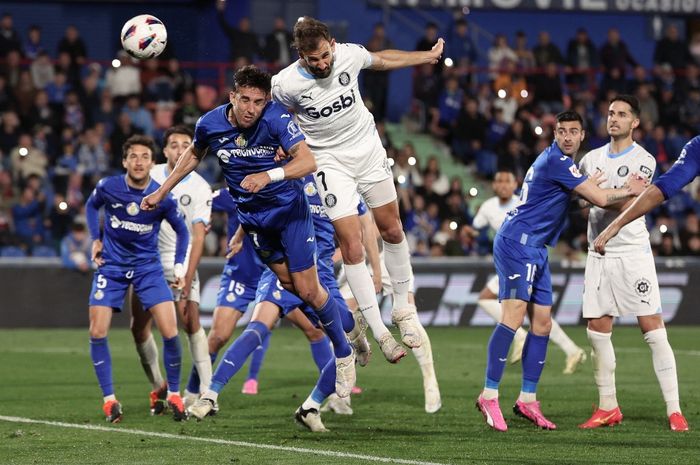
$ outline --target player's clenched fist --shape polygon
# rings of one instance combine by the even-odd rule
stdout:
[[[261,190],[271,182],[271,178],[267,172],[259,172],[261,173],[256,173],[246,176],[240,184],[242,188],[249,192],[253,193],[257,193]]]
[[[104,260],[102,257],[103,244],[101,240],[97,239],[92,242],[92,248],[91,259],[96,265],[101,266],[104,264]]]
[[[163,199],[163,195],[160,189],[157,190],[150,194],[149,194],[143,198],[140,207],[141,210],[147,211],[154,210]]]

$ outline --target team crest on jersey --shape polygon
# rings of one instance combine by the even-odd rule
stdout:
[[[330,193],[325,196],[324,202],[326,206],[330,208],[334,207],[337,203],[337,199],[335,195]]]
[[[301,133],[297,125],[292,121],[290,121],[287,125],[287,130],[291,138],[293,139],[299,136]]]
[[[641,165],[639,169],[641,173],[648,177],[649,178],[651,178],[653,173],[652,172],[651,168],[647,167],[648,166]]]
[[[138,214],[140,210],[139,205],[134,202],[130,202],[126,207],[126,211],[129,215],[134,216]]]
[[[272,292],[273,296],[276,300],[280,300],[281,298],[281,292],[278,290],[276,290]]]
[[[344,86],[347,86],[350,82],[350,77],[348,73],[346,72],[342,72],[339,76],[339,83]]]
[[[571,165],[569,168],[569,170],[574,177],[576,178],[580,178],[582,175],[579,171],[577,167],[575,165]]]
[[[310,197],[315,195],[317,192],[316,185],[312,182],[310,182],[304,185],[304,191],[306,195]]]
[[[627,176],[629,172],[629,168],[625,165],[623,165],[619,167],[617,171],[617,175],[621,177]]]
[[[648,296],[651,291],[651,283],[645,278],[641,278],[635,282],[634,287],[635,292],[641,297]]]
[[[100,289],[98,289],[94,294],[94,299],[97,300],[102,300],[104,297],[104,292]]]
[[[188,194],[185,194],[181,196],[179,200],[180,200],[181,205],[186,206],[187,206],[191,203],[192,199],[191,198]]]
[[[229,302],[229,303],[234,301],[236,297],[235,296],[232,292],[229,292],[226,296],[226,301]]]
[[[234,141],[236,145],[240,148],[243,148],[247,147],[247,141],[243,134],[239,134]]]

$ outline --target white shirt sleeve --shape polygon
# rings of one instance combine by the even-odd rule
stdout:
[[[592,173],[589,172],[588,161],[590,152],[588,152],[580,161],[578,165],[579,165],[579,171],[583,174],[589,176],[591,176]]]
[[[358,68],[361,69],[369,68],[372,64],[372,57],[370,52],[363,46],[358,44],[350,43],[344,44],[338,44],[338,46],[344,47],[344,51],[353,62],[357,64]]]
[[[282,81],[279,74],[272,77],[272,81],[271,94],[272,100],[279,103],[283,105],[287,108],[294,108],[294,103],[284,88],[281,81]]]
[[[489,225],[488,217],[487,219],[486,214],[486,210],[485,206],[487,201],[479,207],[476,215],[473,220],[472,226],[477,229],[481,229]]]
[[[208,185],[204,184],[197,188],[193,206],[192,224],[200,222],[204,223],[206,227],[209,223],[211,218],[212,192]]]

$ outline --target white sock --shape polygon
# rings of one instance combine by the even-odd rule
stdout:
[[[173,391],[168,390],[167,392],[167,396],[168,400],[172,395],[179,395],[179,392]]]
[[[112,395],[103,396],[103,402],[105,403],[109,401],[115,401],[116,399],[116,398],[115,394],[110,394]]]
[[[311,395],[309,395],[302,405],[302,409],[306,410],[310,409],[314,409],[319,410],[320,408],[320,403],[317,402],[312,399]]]
[[[383,248],[385,260],[385,264],[391,280],[393,291],[393,307],[396,309],[403,309],[409,306],[408,296],[410,280],[412,271],[410,260],[410,251],[405,236],[402,232],[403,238],[399,244],[393,244],[383,241]]]
[[[421,346],[417,348],[413,348],[412,351],[418,363],[422,373],[424,384],[424,388],[428,388],[428,384],[436,383],[436,379],[433,360],[431,344],[429,337],[422,324],[418,321],[417,326],[419,332],[422,340]]]
[[[210,358],[208,350],[208,341],[204,330],[201,326],[198,331],[193,334],[188,334],[188,338],[193,362],[197,370],[200,380],[200,392],[202,392],[210,385],[212,374],[211,358]]]
[[[160,389],[163,386],[164,382],[160,369],[158,361],[158,348],[151,333],[145,342],[136,344],[136,348],[140,358],[140,361],[148,379],[151,383],[154,390]]]
[[[535,402],[536,400],[536,393],[526,392],[520,391],[519,397],[518,398],[521,402],[528,403]]]
[[[496,322],[496,323],[500,323],[502,318],[502,312],[501,305],[497,299],[478,299],[478,305],[492,317]],[[515,338],[523,341],[527,335],[527,331],[520,326],[516,331]]]
[[[552,325],[549,337],[551,342],[553,342],[557,345],[569,356],[576,354],[580,349],[573,340],[571,340],[558,323],[552,318]]]
[[[611,339],[611,333],[601,333],[587,329],[587,335],[593,349],[592,360],[595,381],[599,392],[599,408],[607,411],[618,407],[615,384],[615,375],[616,361],[615,354]]]
[[[667,416],[675,412],[681,412],[679,401],[679,397],[677,375],[675,359],[673,351],[667,339],[667,333],[665,328],[655,329],[644,334],[644,339],[651,349],[653,365],[666,404]]]
[[[482,397],[487,400],[497,399],[499,393],[498,389],[488,388],[484,388],[482,392]]]
[[[380,312],[376,296],[374,292],[374,284],[366,265],[363,262],[358,264],[344,264],[345,271],[348,283],[354,296],[359,308],[366,320],[376,340],[389,331],[382,321]]]
[[[217,401],[218,397],[219,394],[213,390],[207,389],[201,397],[202,398],[210,399],[215,402]]]

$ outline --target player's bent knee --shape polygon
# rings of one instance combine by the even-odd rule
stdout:
[[[384,228],[385,229],[380,228],[380,235],[384,241],[393,244],[397,244],[401,243],[404,239],[404,233],[400,221],[398,221],[388,227]]]

